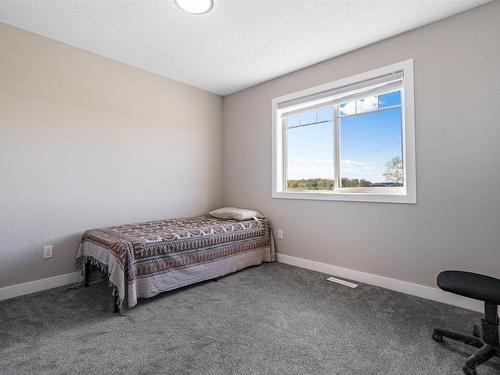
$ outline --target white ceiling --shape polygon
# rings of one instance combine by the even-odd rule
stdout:
[[[178,9],[171,0],[0,0],[0,21],[122,62],[164,76],[222,95],[226,95],[298,69],[455,14],[488,2],[488,0],[215,0],[214,10],[204,15],[190,15]]]

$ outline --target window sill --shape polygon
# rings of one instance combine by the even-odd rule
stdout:
[[[339,201],[362,202],[395,203],[416,204],[416,197],[410,194],[404,189],[388,188],[393,190],[391,191],[381,188],[373,191],[359,190],[355,192],[351,189],[346,188],[345,190],[333,192],[329,191],[304,191],[298,192],[294,191],[278,192],[273,192],[272,198],[285,199],[316,200]]]

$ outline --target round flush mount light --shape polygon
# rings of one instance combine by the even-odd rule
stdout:
[[[213,0],[174,0],[174,2],[179,8],[188,13],[197,15],[207,13],[213,8],[214,4]]]

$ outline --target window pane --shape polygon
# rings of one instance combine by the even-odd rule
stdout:
[[[316,111],[310,111],[308,112],[303,112],[301,115],[301,123],[302,125],[307,124],[312,124],[316,122]]]
[[[399,105],[401,105],[401,94],[400,90],[399,90],[391,92],[381,95],[380,94],[378,98],[379,102],[379,107],[382,108]]]
[[[370,96],[363,98],[357,100],[357,111],[358,115],[360,113],[377,110],[378,108],[378,98],[375,94],[375,96]]]
[[[372,112],[339,119],[340,133],[340,171],[342,187],[379,187],[386,186],[390,187],[403,186],[401,111],[400,107],[388,110]]]
[[[300,118],[299,114],[297,114],[293,115],[287,116],[287,127],[295,126],[300,125]]]
[[[287,144],[287,190],[303,191],[312,190],[332,190],[334,174],[333,165],[333,121],[330,121],[317,123],[313,125],[302,126],[286,130]],[[318,121],[325,121],[326,118],[333,116],[331,108],[318,110]],[[316,112],[314,116],[316,119]]]
[[[352,115],[356,113],[356,103],[355,101],[351,101],[349,102],[341,103],[339,106],[339,116],[341,116]]]
[[[330,106],[318,110],[317,113],[317,121],[320,122],[324,121],[333,120],[333,108]]]

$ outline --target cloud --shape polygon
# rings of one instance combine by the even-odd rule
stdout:
[[[326,178],[333,179],[333,169],[328,167],[320,166],[312,164],[313,165],[299,165],[289,166],[287,173],[289,179],[299,179],[320,178]]]
[[[340,115],[348,115],[355,114],[356,112],[356,103],[354,100],[344,104],[343,102],[340,106]]]
[[[316,163],[325,164],[323,163],[331,164],[333,163],[333,159],[315,159],[314,162]]]
[[[306,158],[298,157],[294,159],[294,162],[289,164],[287,173],[289,179],[327,178],[334,179],[333,160],[328,158],[322,159],[316,159],[312,160]],[[341,161],[341,171],[342,177],[365,179],[375,182],[384,181],[382,174],[384,171],[374,165],[360,161],[345,159]],[[296,161],[298,159],[301,161]]]
[[[342,103],[340,106],[340,116],[347,115],[352,115],[356,113],[361,113],[369,111],[378,110],[378,96],[369,96],[367,97],[356,100],[353,100],[346,103]],[[356,109],[356,101],[357,103],[357,112]]]
[[[358,113],[375,110],[378,109],[378,97],[376,96],[369,96],[358,100]]]
[[[301,157],[296,157],[295,156],[294,161],[299,163],[303,162],[307,162],[308,160],[307,158]]]
[[[344,177],[351,178],[366,179],[373,182],[379,182],[383,181],[382,170],[376,165],[366,163],[354,160],[345,159],[341,161],[341,176]]]
[[[357,161],[346,159],[341,161],[341,167],[343,168],[355,170],[374,170],[373,166],[371,166],[365,163]]]

